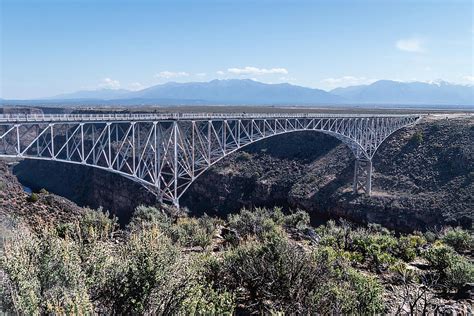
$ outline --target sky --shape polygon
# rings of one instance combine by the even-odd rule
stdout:
[[[197,1],[173,0],[166,1],[132,0],[0,0],[0,98],[24,99],[45,97],[80,90],[91,90],[104,88],[137,90],[165,82],[209,81],[215,79],[248,78],[269,83],[287,82],[298,85],[329,90],[337,87],[371,83],[380,79],[407,81],[423,81],[442,80],[462,84],[474,84],[473,41],[474,37],[473,14],[473,0],[329,0],[325,1],[273,0],[201,0]]]

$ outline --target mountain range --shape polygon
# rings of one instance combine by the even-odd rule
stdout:
[[[441,81],[429,83],[423,82],[402,82],[386,80],[377,81],[369,85],[361,85],[335,89],[328,91],[292,85],[287,83],[275,84],[268,84],[248,79],[231,79],[227,80],[215,80],[208,82],[192,82],[184,83],[170,82],[165,84],[157,85],[138,91],[132,91],[121,89],[107,89],[73,92],[39,100],[2,100],[4,104],[10,103],[59,104],[106,104],[137,105],[146,104],[173,105],[214,104],[245,105],[373,105],[387,106],[394,105],[468,107],[474,107],[474,86],[457,85]]]

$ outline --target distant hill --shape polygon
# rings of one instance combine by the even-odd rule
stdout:
[[[138,91],[132,91],[121,89],[106,89],[74,92],[40,100],[0,100],[2,104],[77,104],[92,105],[96,104],[119,105],[213,105],[218,104],[241,105],[363,105],[386,106],[463,107],[474,108],[474,87],[451,84],[443,81],[431,83],[417,82],[401,82],[386,80],[381,80],[368,85],[353,86],[344,88],[338,88],[327,92],[323,90],[303,87],[286,83],[276,84],[269,84],[247,79],[230,79],[228,80],[214,80],[209,82],[169,83],[157,85]]]
[[[330,91],[332,94],[340,96],[355,104],[372,104],[376,103],[383,104],[401,104],[424,105],[474,105],[474,87],[452,84],[442,81],[430,83],[418,82],[401,82],[386,80],[381,80],[368,85],[353,86],[345,88],[338,88]]]

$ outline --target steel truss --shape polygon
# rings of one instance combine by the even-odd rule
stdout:
[[[179,207],[179,199],[196,178],[221,159],[245,146],[266,138],[290,132],[314,130],[322,132],[336,137],[349,146],[356,158],[354,178],[354,192],[371,194],[372,159],[376,151],[386,138],[401,128],[413,125],[421,119],[422,115],[342,115],[320,114],[191,114],[183,114],[96,115],[0,115],[0,157],[12,157],[49,160],[80,164],[94,167],[117,173],[140,183],[156,194],[160,201],[170,202]]]

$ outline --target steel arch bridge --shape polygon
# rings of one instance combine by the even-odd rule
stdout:
[[[266,138],[285,133],[300,131],[318,131],[338,138],[350,148],[356,157],[353,188],[355,193],[371,194],[372,159],[376,151],[386,138],[401,128],[415,125],[423,115],[368,115],[293,113],[260,113],[256,114],[238,113],[208,113],[204,114],[192,113],[174,113],[172,114],[137,114],[45,115],[39,114],[19,115],[0,115],[0,157],[8,157],[51,160],[86,165],[117,173],[142,184],[157,196],[160,201],[170,202],[179,207],[179,199],[198,176],[224,157],[245,146]]]

